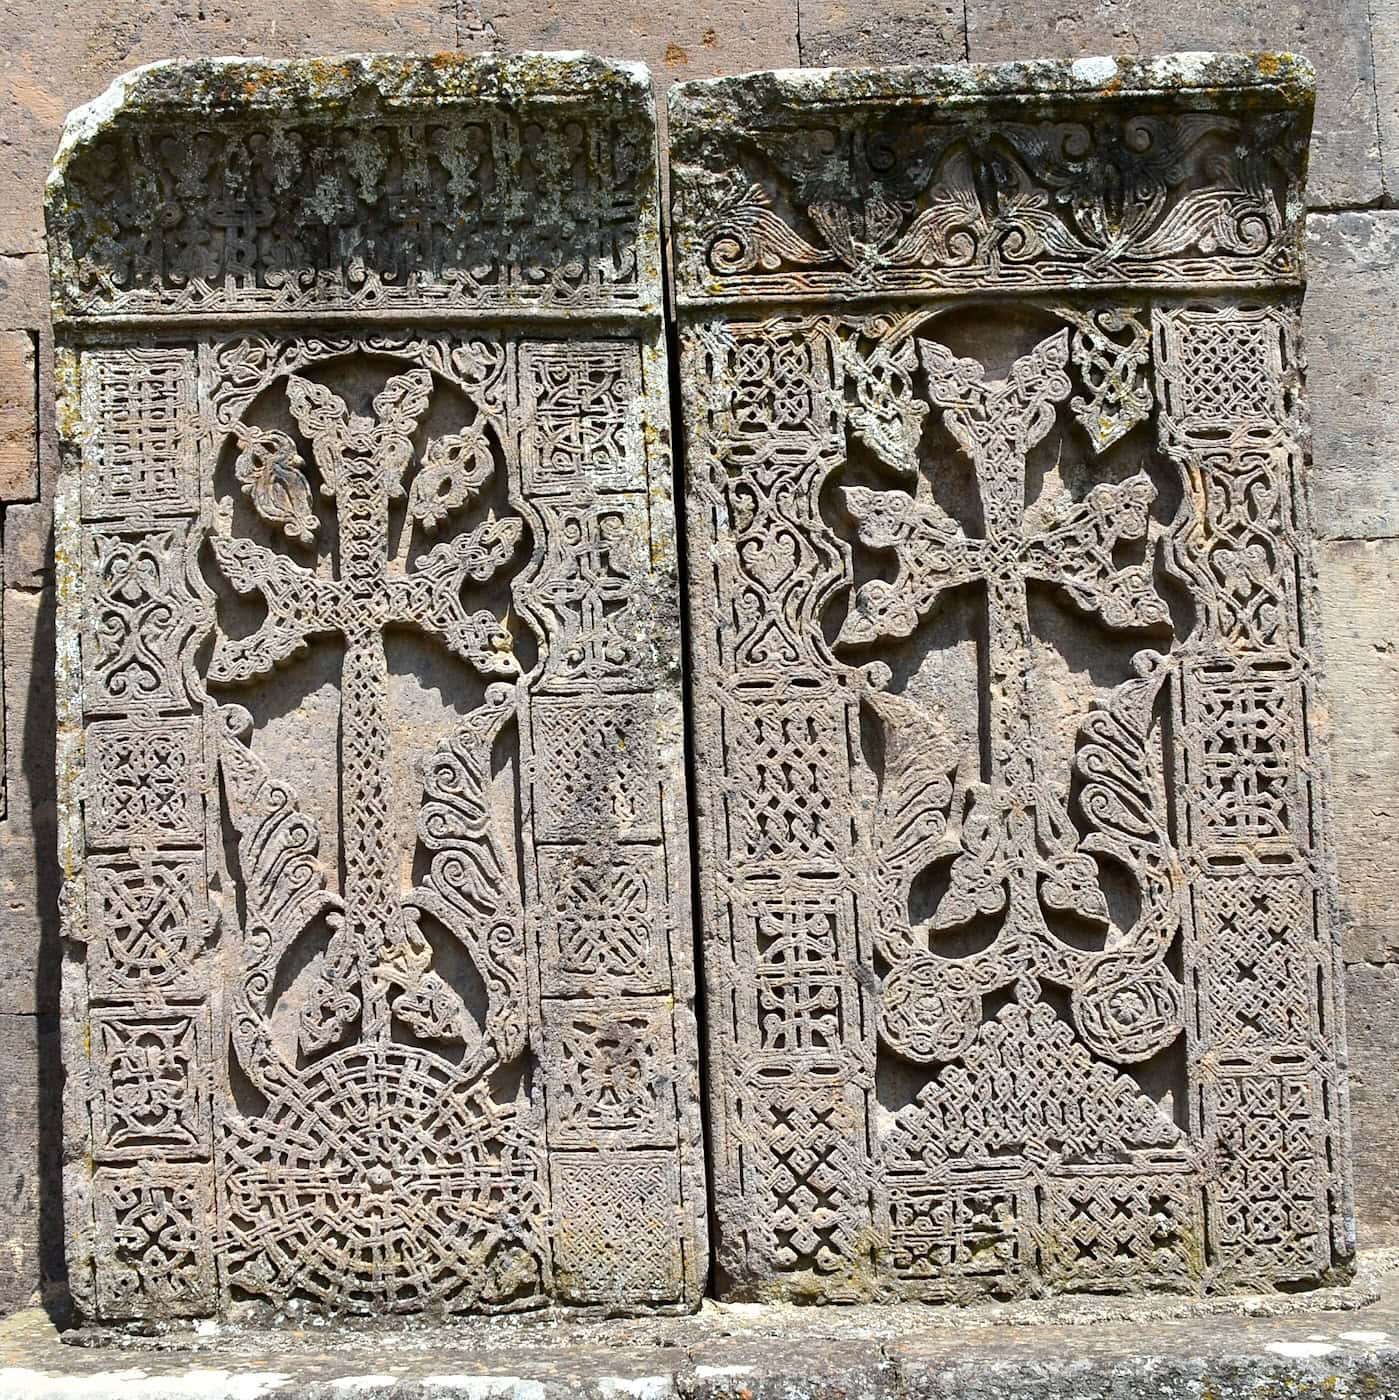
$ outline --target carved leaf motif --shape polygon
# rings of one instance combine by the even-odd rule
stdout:
[[[461,1038],[465,1017],[465,1008],[459,996],[436,972],[428,971],[418,979],[412,989],[399,995],[393,1005],[394,1015],[405,1022],[420,1036],[427,1039],[453,1040]]]
[[[320,832],[315,821],[303,811],[295,791],[273,775],[240,737],[251,730],[251,716],[240,706],[226,706],[218,711],[219,757],[230,822],[239,837],[238,853],[249,920],[267,930],[271,939],[265,958],[276,959],[314,918],[339,902],[326,891],[326,872],[319,859]]]
[[[918,364],[912,339],[900,339],[892,350],[882,350],[869,357],[862,355],[852,336],[837,341],[837,354],[846,377],[855,386],[856,400],[848,409],[848,419],[857,436],[890,468],[904,475],[912,475],[918,468],[917,447],[928,408],[912,391],[912,379]]]
[[[261,592],[267,603],[267,618],[259,629],[249,636],[230,637],[219,631],[209,667],[209,678],[219,683],[240,683],[261,675],[307,647],[310,634],[305,618],[308,610],[323,604],[328,587],[307,568],[246,538],[214,535],[208,541],[217,563],[238,593]]]
[[[1040,886],[1041,897],[1049,908],[1077,915],[1094,923],[1106,923],[1108,919],[1108,906],[1099,885],[1099,873],[1095,863],[1086,853],[1052,853],[1042,858],[1043,881]]]
[[[469,1053],[479,1049],[479,1033],[461,998],[431,966],[433,949],[420,927],[421,910],[408,906],[403,909],[402,938],[383,953],[374,971],[386,991],[400,989],[392,1004],[392,1013],[424,1038],[467,1042]]]
[[[524,1045],[524,922],[513,842],[506,835],[501,807],[513,800],[498,789],[491,775],[491,752],[497,735],[515,713],[516,694],[513,685],[496,683],[488,688],[485,702],[451,735],[440,742],[426,766],[418,824],[419,840],[432,855],[428,874],[411,897],[414,905],[435,917],[463,944],[485,983],[489,993],[484,1034],[485,1047],[503,1059],[514,1058]],[[432,1025],[446,1006],[436,984],[425,979],[408,1003],[409,1013]],[[458,1021],[470,1034],[469,1018],[459,1013]],[[402,997],[395,1011],[404,1015]]]
[[[894,551],[899,566],[894,580],[868,579],[854,594],[837,642],[852,645],[868,644],[882,638],[906,638],[934,606],[941,592],[976,578],[978,544],[969,540],[954,520],[932,499],[916,500],[904,491],[878,492],[865,487],[847,487],[841,495],[847,511],[858,523],[858,539],[869,548]]]
[[[1161,758],[1153,733],[1155,704],[1173,665],[1158,653],[1143,650],[1133,660],[1139,676],[1122,684],[1083,721],[1075,765],[1085,782],[1078,801],[1090,829],[1081,842],[1084,851],[1108,855],[1133,874],[1139,886],[1142,907],[1133,928],[1117,930],[1105,951],[1093,963],[1074,992],[1074,1021],[1086,1043],[1097,1053],[1129,1063],[1150,1057],[1177,1038],[1184,1020],[1183,992],[1163,960],[1180,926],[1176,889],[1181,878],[1168,832]]]
[[[852,267],[863,260],[854,235],[854,223],[850,209],[845,204],[818,202],[808,207],[808,214],[812,222],[824,237],[829,248],[839,260]]]
[[[277,430],[239,424],[235,429],[240,448],[235,464],[235,476],[261,518],[270,523],[282,525],[285,534],[305,544],[312,543],[319,523],[312,508],[310,487],[303,469],[305,464],[291,438]]]
[[[413,458],[412,437],[428,405],[432,390],[432,376],[426,369],[415,367],[402,374],[391,377],[372,402],[378,421],[373,431],[390,496],[395,498],[402,495],[404,475]]]
[[[930,924],[935,931],[944,931],[972,921],[979,916],[995,915],[1005,909],[1007,902],[1006,872],[1008,863],[1005,813],[997,799],[1005,795],[982,784],[977,784],[968,789],[973,804],[961,828],[961,852],[952,863],[949,873],[949,883]]]
[[[1091,829],[1081,843],[1086,850],[1107,852],[1131,868],[1144,863],[1155,867],[1170,858],[1171,847],[1164,810],[1160,755],[1151,740],[1154,704],[1172,666],[1157,652],[1142,651],[1133,658],[1138,677],[1123,683],[1103,702],[1099,702],[1081,725],[1075,766],[1085,782],[1078,802]]]
[[[469,531],[434,547],[420,564],[420,572],[431,573],[450,564],[475,581],[484,582],[509,561],[518,546],[523,530],[522,521],[513,517],[497,518],[492,511],[483,523]]]
[[[1155,498],[1155,486],[1144,472],[1119,483],[1099,482],[1080,503],[1063,494],[1048,498],[1026,514],[1026,524],[1033,534],[1026,556],[1027,573],[1060,586],[1080,609],[1099,616],[1111,628],[1143,627],[1167,621],[1170,613],[1156,591],[1149,563],[1115,566],[1117,546],[1143,539],[1148,533],[1150,507]]]
[[[865,203],[864,216],[866,241],[874,248],[882,248],[894,238],[910,211],[910,206],[905,202],[891,200],[876,183]]]
[[[462,589],[467,581],[485,582],[510,560],[518,546],[523,523],[512,517],[497,519],[492,513],[480,526],[436,545],[406,578],[405,587],[413,595],[420,624],[429,627],[444,645],[484,675],[511,676],[520,673],[510,632],[488,609],[468,614],[462,603]]]
[[[238,995],[246,1010],[234,1019],[234,1038],[245,1069],[260,1084],[277,1073],[267,1020],[274,977],[283,956],[315,919],[325,914],[336,931],[340,900],[326,890],[327,874],[319,859],[320,832],[314,820],[303,812],[294,789],[272,775],[244,741],[251,728],[251,716],[240,706],[225,706],[216,713],[219,761],[230,823],[238,837],[238,859],[246,910],[241,950],[242,975]],[[312,1049],[334,1042],[360,1011],[358,998],[331,979],[321,978],[307,1005],[302,1024],[302,1042]]]
[[[352,434],[352,420],[348,407],[340,396],[317,382],[293,374],[288,376],[286,383],[288,401],[293,415],[300,429],[311,441],[322,478],[321,492],[328,497],[334,497],[338,489],[344,449]],[[367,419],[359,422],[367,425]]]
[[[336,1043],[345,1033],[361,1011],[360,998],[337,978],[321,974],[313,980],[299,1023],[299,1042],[303,1053],[317,1053]],[[327,959],[335,953],[333,945]]]
[[[1195,246],[1208,255],[1222,251],[1238,256],[1256,256],[1264,253],[1281,239],[1284,221],[1271,192],[1234,190],[1198,191],[1185,196],[1161,221],[1159,225],[1132,250],[1140,258],[1167,256]]]
[[[949,813],[953,800],[953,779],[960,756],[944,717],[902,696],[870,691],[866,699],[881,721],[884,744],[884,771],[875,823],[881,866],[904,883],[903,896],[907,895],[907,882],[932,860],[935,848],[946,839]]]
[[[1072,355],[1088,394],[1073,396],[1069,407],[1086,432],[1094,453],[1101,453],[1149,416],[1154,402],[1146,369],[1150,359],[1150,334],[1136,316],[1136,308],[1099,307],[1086,314],[1068,306],[1057,308],[1058,314],[1073,322]]]
[[[738,547],[745,571],[754,579],[769,589],[775,589],[792,575],[797,563],[798,551],[796,540],[789,531],[779,530],[758,538],[745,540]]]
[[[773,272],[784,264],[811,265],[828,260],[829,253],[812,245],[802,238],[770,209],[770,196],[756,181],[718,210],[710,234],[708,258],[713,270],[721,274],[751,271],[754,267]]]
[[[976,262],[989,227],[969,181],[954,180],[937,187],[929,194],[927,206],[916,215],[907,230],[890,251],[889,263],[897,267],[947,267],[970,266]]]
[[[451,513],[471,503],[494,472],[494,457],[483,427],[474,426],[457,433],[434,440],[425,452],[423,464],[410,489],[408,510],[411,516],[432,532]]]

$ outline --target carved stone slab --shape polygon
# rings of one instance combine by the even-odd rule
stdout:
[[[64,463],[59,500],[62,863],[65,882],[69,1267],[80,1306],[101,1320],[207,1314],[256,1303],[370,1313],[521,1309],[553,1302],[613,1308],[694,1307],[705,1267],[666,361],[660,316],[654,110],[645,70],[576,56],[438,57],[286,62],[228,61],[140,69],[70,119],[49,191]]]
[[[1300,1287],[1342,1277],[1352,1258],[1339,967],[1326,836],[1299,336],[1301,207],[1313,79],[1301,60],[1188,55],[1149,61],[762,74],[682,85],[672,95],[674,233],[685,396],[698,814],[718,1282],[724,1297],[975,1299],[1053,1292]]]

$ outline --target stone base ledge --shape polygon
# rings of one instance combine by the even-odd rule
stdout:
[[[1354,1286],[1302,1294],[1210,1301],[1083,1298],[959,1309],[915,1305],[801,1308],[785,1305],[707,1303],[693,1318],[609,1320],[545,1317],[464,1320],[448,1324],[342,1323],[307,1317],[277,1329],[208,1323],[147,1337],[111,1329],[61,1333],[41,1310],[29,1310],[0,1323],[0,1400],[439,1400],[929,1400],[1363,1400],[1399,1400],[1399,1250],[1362,1255],[1362,1271]]]

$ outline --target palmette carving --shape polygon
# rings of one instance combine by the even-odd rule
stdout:
[[[1139,60],[1119,75],[1123,90],[1143,92],[1146,110],[1120,110],[1100,90],[1076,93],[1077,80],[1053,64],[1010,66],[976,91],[952,69],[924,69],[863,81],[838,72],[817,89],[800,78],[777,77],[766,96],[731,81],[689,86],[679,95],[675,155],[680,295],[687,300],[971,290],[994,282],[1029,290],[1098,285],[1165,285],[1179,278],[1227,282],[1293,281],[1301,270],[1294,211],[1307,119],[1288,107],[1287,76],[1216,56],[1217,85],[1186,91],[1168,61]],[[1018,90],[1034,92],[1043,120],[1012,110]],[[1172,111],[1148,110],[1164,86]]]
[[[735,1298],[975,1300],[1068,1291],[1206,1291],[1316,1285],[1348,1270],[1343,1072],[1312,648],[1296,300],[1300,141],[1309,111],[1260,61],[1198,58],[1124,64],[1106,85],[1057,64],[962,70],[766,75],[682,86],[674,105],[676,245],[688,441],[692,625],[701,842],[720,1293]],[[1180,88],[1177,63],[1220,81]]]
[[[102,1321],[306,1307],[367,1314],[520,1310],[556,1303],[622,1309],[694,1307],[704,1267],[678,668],[650,100],[639,72],[578,57],[471,58],[329,63],[159,66],[127,81],[124,99],[69,133],[51,207],[63,337],[64,799],[68,937],[87,946],[68,972],[89,1035],[64,1051],[88,1102],[70,1102],[73,1287],[85,1312]]]

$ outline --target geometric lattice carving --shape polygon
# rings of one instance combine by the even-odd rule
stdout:
[[[663,1033],[668,1018],[665,1003],[651,998],[632,998],[610,1002],[549,1001],[545,1009],[550,1040],[558,1049],[547,1066],[550,1140],[565,1148],[592,1143],[603,1146],[660,1146],[674,1138],[673,1058]]]
[[[195,963],[212,932],[202,860],[192,853],[172,853],[160,856],[92,858],[88,864],[88,975],[95,994],[193,994],[200,985]]]
[[[58,351],[64,465],[57,504],[63,579],[60,770],[69,962],[69,1272],[79,1306],[98,1321],[316,1308],[362,1314],[523,1310],[554,1303],[672,1311],[696,1305],[705,1267],[675,570],[652,103],[645,74],[579,56],[437,57],[317,64],[171,64],[144,71],[67,131],[50,205],[54,287],[66,313]]]
[[[92,1016],[94,1086],[93,1107],[94,1152],[102,1160],[156,1156],[167,1158],[206,1156],[210,1149],[209,1089],[205,1069],[210,1057],[208,1018],[203,1008],[171,1008],[157,1013],[125,1008],[100,1008]]]
[[[833,854],[835,838],[830,817],[839,799],[840,763],[846,740],[839,717],[818,701],[786,700],[761,704],[735,703],[728,712],[730,742],[753,782],[733,791],[728,797],[733,849],[754,860],[810,859]]]
[[[208,1166],[154,1166],[146,1164],[129,1170],[98,1169],[93,1179],[97,1241],[95,1303],[102,1316],[111,1319],[196,1315],[211,1310],[216,1298],[209,1218],[213,1210],[212,1178]]]
[[[542,902],[548,912],[541,951],[544,977],[549,994],[594,991],[633,993],[662,990],[668,983],[666,875],[661,847],[649,845],[619,845],[607,847],[542,847],[538,860]]]
[[[624,1300],[651,1299],[660,1302],[674,1296],[688,1262],[679,1251],[665,1252],[646,1246],[646,1236],[670,1220],[668,1205],[677,1192],[673,1159],[668,1153],[603,1151],[584,1154],[561,1152],[554,1157],[554,1192],[559,1221],[566,1223],[559,1236],[556,1266],[565,1294],[579,1302],[615,1304]]]
[[[197,504],[198,483],[195,466],[196,421],[194,417],[195,357],[191,350],[133,349],[93,352],[85,362],[83,412],[92,429],[85,450],[84,514],[89,517],[120,516],[135,511],[183,513]]]
[[[92,841],[97,845],[197,841],[202,835],[203,816],[201,798],[203,782],[198,726],[191,719],[149,719],[94,721],[87,733],[88,826]]]
[[[634,470],[639,459],[634,441],[637,430],[636,409],[641,386],[639,357],[631,347],[599,342],[558,343],[538,342],[523,347],[521,373],[528,417],[522,448],[525,489],[540,495],[573,489],[586,482],[595,490],[636,490],[644,484]]]
[[[1107,65],[1096,76],[1055,64],[960,69],[763,76],[679,86],[671,98],[673,231],[685,412],[697,808],[715,825],[699,843],[718,1287],[729,1298],[973,1300],[1061,1292],[1293,1287],[1341,1278],[1349,1265],[1344,1065],[1320,762],[1298,330],[1303,153],[1311,110],[1306,65],[1200,56]]]
[[[635,697],[576,699],[550,696],[534,706],[534,740],[539,762],[541,804],[536,816],[536,828],[542,840],[655,840],[659,835],[659,795],[651,776],[655,771],[655,722],[644,699]]]

